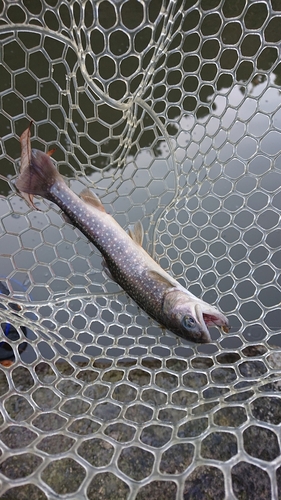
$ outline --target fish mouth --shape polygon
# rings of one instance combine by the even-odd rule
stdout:
[[[221,328],[223,332],[228,333],[230,328],[229,323],[227,319],[223,314],[218,311],[209,311],[204,312],[201,304],[196,304],[194,309],[196,319],[201,328],[204,333],[210,337],[209,333],[208,328],[212,326],[216,326]]]
[[[186,290],[182,289],[176,289],[172,288],[165,295],[163,306],[163,312],[171,319],[176,318],[176,320],[180,325],[177,330],[178,331],[173,330],[173,324],[171,330],[178,334],[187,340],[198,343],[206,343],[213,342],[207,327],[216,326],[220,328],[225,332],[228,332],[229,328],[229,324],[227,318],[215,307],[198,298]],[[191,316],[194,319],[196,324],[193,328],[185,329],[182,325],[182,318]]]
[[[225,333],[228,333],[230,330],[230,326],[228,320],[224,317],[220,317],[223,315],[218,315],[204,314],[203,312],[203,316],[205,324],[209,327],[214,326],[220,327]]]
[[[210,314],[204,314],[203,312],[203,316],[205,323],[208,327],[211,326],[217,326],[221,328],[223,332],[227,333],[230,331],[230,327],[228,321],[223,321],[220,317]]]

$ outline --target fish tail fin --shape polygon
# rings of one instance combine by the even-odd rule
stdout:
[[[49,191],[53,184],[61,177],[49,156],[41,151],[37,150],[31,150],[31,157],[29,163],[21,167],[21,172],[15,184],[18,190],[22,196],[30,205],[34,207],[33,199],[33,195],[36,195],[48,198]]]
[[[34,207],[33,200],[33,195],[37,195],[48,198],[50,188],[58,179],[62,180],[49,155],[39,150],[31,150],[30,145],[30,127],[21,135],[21,165],[20,174],[15,184],[18,190],[22,196],[30,205]]]

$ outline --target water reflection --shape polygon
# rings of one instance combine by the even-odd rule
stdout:
[[[278,162],[280,138],[280,96],[281,66],[278,62],[276,46],[270,44],[280,41],[280,18],[271,18],[266,25],[267,6],[259,2],[248,7],[244,20],[246,29],[237,17],[243,14],[242,2],[224,2],[224,27],[220,13],[213,11],[213,2],[204,1],[200,9],[186,5],[177,19],[178,26],[162,44],[160,37],[161,29],[151,29],[152,18],[157,26],[163,26],[164,18],[158,2],[149,3],[147,25],[137,30],[131,13],[120,7],[129,30],[121,26],[117,7],[112,9],[112,17],[104,16],[102,3],[96,20],[103,27],[117,24],[115,30],[99,30],[88,21],[89,37],[83,47],[85,59],[81,59],[69,44],[33,33],[19,32],[17,41],[3,36],[2,66],[4,75],[1,81],[3,112],[0,118],[3,155],[1,159],[0,191],[5,196],[11,194],[20,151],[18,136],[26,125],[25,113],[29,114],[36,122],[32,146],[41,149],[57,148],[54,157],[62,174],[72,179],[71,185],[78,193],[86,184],[93,183],[123,226],[142,217],[147,227],[155,226],[157,232],[160,222],[157,217],[169,217],[163,210],[177,193],[177,200],[192,217],[185,226],[196,228],[195,236],[177,236],[178,251],[183,253],[182,261],[190,259],[182,243],[190,237],[190,248],[196,259],[194,266],[204,270],[210,269],[208,255],[212,255],[221,274],[230,272],[224,256],[228,252],[235,265],[233,273],[238,275],[239,260],[247,259],[247,246],[256,245],[263,231],[273,230],[277,221],[267,193],[276,194],[281,182],[277,172],[270,171]],[[27,230],[22,219],[5,217],[2,224],[5,231],[24,235]],[[175,267],[171,253],[161,257],[180,276],[184,267],[179,261]],[[41,260],[50,260],[49,251],[38,250]],[[215,242],[207,231],[208,224],[215,235]],[[52,241],[59,237],[55,227]],[[138,16],[143,17],[142,4]],[[279,200],[275,198],[275,209]]]

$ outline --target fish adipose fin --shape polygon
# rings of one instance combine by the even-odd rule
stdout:
[[[131,237],[133,241],[141,246],[142,246],[143,242],[144,232],[143,227],[140,221],[139,221],[135,224],[133,229],[129,229],[128,232],[129,236]]]
[[[102,203],[98,197],[88,189],[86,188],[80,193],[80,197],[82,198],[84,202],[94,207],[103,212],[105,212],[105,209]]]

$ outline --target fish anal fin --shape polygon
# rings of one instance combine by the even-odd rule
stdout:
[[[98,197],[88,189],[86,188],[80,193],[80,197],[82,198],[84,202],[94,207],[103,212],[105,212],[105,209],[102,203]]]
[[[128,232],[129,236],[133,239],[134,242],[141,246],[142,246],[144,234],[142,223],[139,220],[134,226],[134,228],[133,229],[129,229]]]
[[[174,283],[173,283],[167,278],[156,271],[152,270],[151,270],[149,271],[148,272],[148,276],[153,279],[159,283],[166,285],[167,289],[175,287]]]

